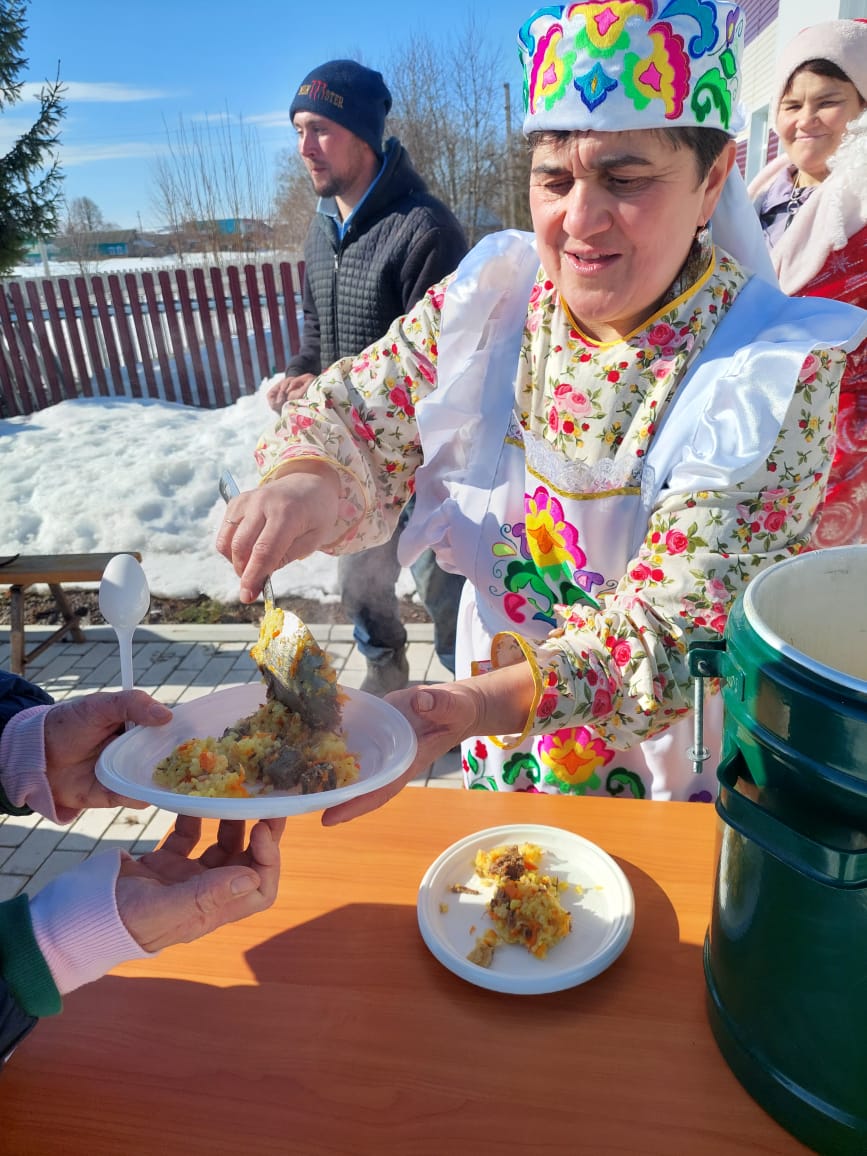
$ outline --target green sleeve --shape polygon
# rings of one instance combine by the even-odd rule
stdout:
[[[12,815],[28,815],[33,813],[29,806],[15,807],[11,804],[1,785],[0,787],[0,814],[4,813]]]
[[[60,1013],[62,1006],[62,1000],[45,959],[39,949],[33,931],[27,894],[22,894],[0,904],[0,972],[9,990],[23,1010],[31,1016],[40,1017]]]

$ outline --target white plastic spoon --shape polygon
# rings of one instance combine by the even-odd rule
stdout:
[[[130,690],[133,686],[132,640],[135,629],[148,612],[150,601],[150,592],[144,571],[136,558],[128,554],[118,554],[110,560],[104,571],[99,588],[99,607],[102,615],[115,631],[119,643],[122,690]]]

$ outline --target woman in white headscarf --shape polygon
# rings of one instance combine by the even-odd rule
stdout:
[[[779,59],[770,111],[784,152],[759,173],[749,187],[782,289],[792,295],[829,297],[867,307],[867,21],[835,20],[807,27],[788,44]],[[829,481],[812,546],[830,546],[867,541],[867,345],[850,354],[841,388],[836,447]]]
[[[420,755],[404,781],[326,813],[334,823],[381,803],[414,773],[462,740],[466,783],[470,788],[709,800],[715,795],[714,756],[697,775],[688,756],[693,692],[686,655],[691,639],[719,639],[733,600],[760,569],[803,548],[825,483],[845,348],[865,325],[863,312],[834,302],[792,300],[750,271],[767,256],[756,216],[734,170],[734,135],[744,122],[737,96],[743,13],[727,1],[669,5],[613,1],[541,8],[521,29],[533,234],[506,232],[486,238],[449,277],[366,351],[331,367],[261,440],[256,452],[263,484],[231,502],[216,547],[234,563],[246,602],[257,596],[266,573],[318,548],[341,553],[386,540],[413,490],[417,508],[400,544],[405,561],[430,544],[444,567],[467,576],[459,621],[458,681],[388,696],[413,721]]]

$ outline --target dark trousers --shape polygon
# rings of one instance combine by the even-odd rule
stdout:
[[[407,634],[399,613],[399,604],[395,589],[401,568],[397,556],[397,546],[404,518],[388,543],[355,554],[339,556],[338,565],[339,590],[344,611],[353,623],[355,643],[369,663],[387,662],[406,645]],[[437,564],[433,552],[428,549],[410,567],[420,597],[434,625],[434,646],[440,662],[453,674],[457,612],[464,577],[444,572]]]

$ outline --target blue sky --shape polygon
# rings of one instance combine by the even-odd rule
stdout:
[[[209,0],[31,0],[25,53],[29,59],[26,81],[40,83],[60,72],[68,90],[60,153],[68,201],[85,195],[97,203],[107,220],[124,227],[155,226],[153,179],[155,159],[166,146],[166,127],[177,129],[179,115],[189,124],[203,117],[228,115],[254,126],[269,163],[292,141],[288,109],[294,87],[312,67],[329,59],[348,56],[383,71],[388,82],[388,61],[413,35],[429,35],[439,42],[464,32],[469,12],[503,53],[503,81],[511,84],[514,98],[520,93],[520,72],[514,45],[518,26],[539,6],[525,0],[500,0],[495,4],[464,0],[440,0],[435,4],[415,5],[392,0],[330,0],[326,4],[295,0]],[[0,149],[22,125],[27,101],[0,117]]]

